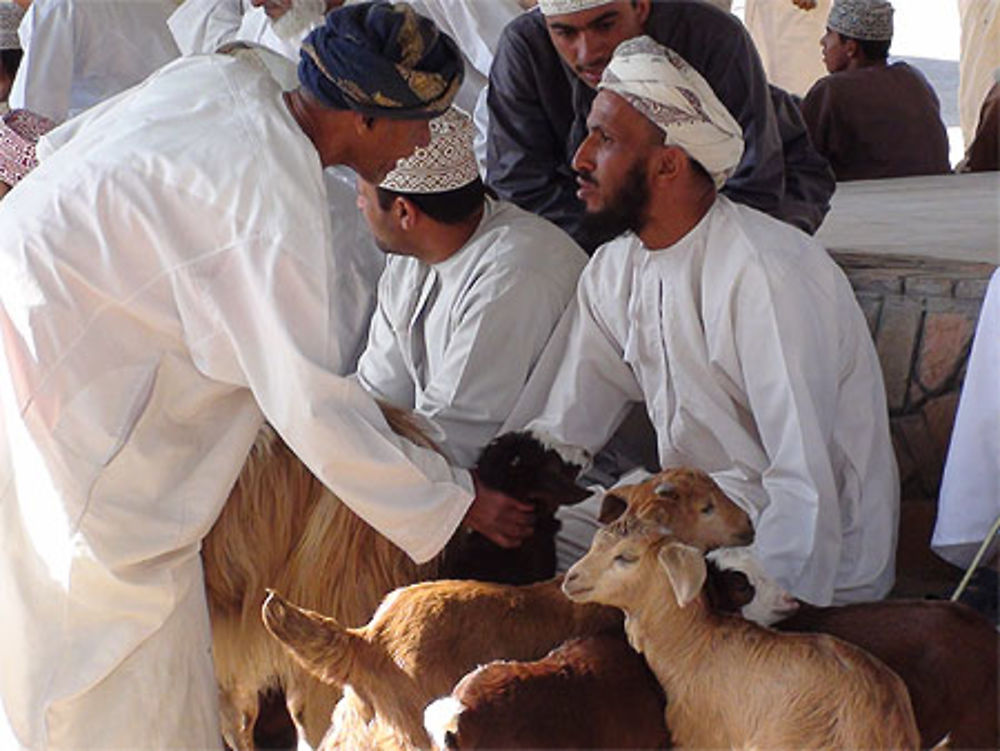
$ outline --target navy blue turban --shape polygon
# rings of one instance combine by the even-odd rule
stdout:
[[[302,43],[298,75],[303,87],[327,107],[357,111],[372,116],[399,119],[432,119],[448,109],[463,79],[464,66],[457,44],[431,21],[417,14],[408,4],[379,1],[347,5],[328,14],[324,25],[312,31]]]

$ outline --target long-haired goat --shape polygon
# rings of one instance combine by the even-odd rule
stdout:
[[[320,682],[301,668],[265,630],[259,616],[266,588],[277,588],[305,605],[335,615],[341,623],[361,624],[367,621],[385,594],[398,586],[434,577],[437,562],[417,566],[407,555],[357,516],[321,483],[268,426],[263,427],[220,516],[204,541],[202,555],[212,629],[214,665],[219,686],[222,730],[231,749],[252,749],[259,693],[270,688],[283,688],[290,713],[302,738],[315,748],[330,724],[331,713],[340,696],[340,689]],[[392,430],[416,443],[434,448],[409,413],[380,404]]]
[[[826,607],[798,603],[796,608],[789,608],[789,596],[765,573],[759,563],[745,549],[720,550],[711,555],[727,580],[720,586],[729,595],[722,608],[740,609],[744,616],[772,623],[777,630],[796,632],[814,632],[830,634],[865,649],[900,676],[908,688],[923,747],[930,747],[947,735],[951,747],[958,749],[1000,749],[998,674],[1000,670],[1000,636],[988,620],[963,604],[945,601],[904,599]],[[733,577],[743,577],[742,587]]]
[[[578,602],[597,602],[622,608],[626,615],[626,631],[633,646],[643,654],[668,696],[666,724],[677,746],[700,748],[813,748],[918,749],[919,737],[906,689],[900,678],[864,651],[832,637],[814,634],[781,634],[740,618],[713,612],[702,590],[707,573],[703,552],[635,520],[624,517],[596,535],[590,551],[568,571],[563,587],[567,595]]]
[[[570,455],[553,447],[528,431],[506,433],[494,439],[481,451],[475,468],[481,481],[488,486],[534,506],[535,522],[533,533],[516,548],[502,548],[478,532],[469,530],[456,534],[445,550],[441,574],[444,578],[469,579],[514,584],[526,584],[551,578],[556,572],[555,536],[561,525],[554,515],[560,506],[577,504],[591,494],[576,484],[576,478],[588,460],[584,453]]]
[[[401,588],[388,596],[365,628],[345,629],[337,620],[303,612],[275,597],[263,608],[266,626],[315,674],[332,683],[350,686],[337,708],[330,736],[323,743],[324,748],[374,746],[373,734],[381,739],[380,743],[404,748],[428,746],[421,718],[425,704],[445,694],[470,670],[492,660],[537,660],[566,639],[620,627],[621,615],[614,609],[576,605],[562,596],[558,579],[522,587],[467,581],[429,582]],[[706,475],[692,470],[669,470],[629,489],[629,516],[640,518],[703,548],[744,543],[754,536],[749,517],[724,496]]]
[[[450,695],[431,703],[425,712],[425,727],[438,749],[535,749],[544,748],[637,749],[670,748],[670,741],[664,721],[665,698],[661,687],[641,656],[628,645],[623,634],[606,634],[569,640],[535,662],[495,661],[470,672],[455,687]]]

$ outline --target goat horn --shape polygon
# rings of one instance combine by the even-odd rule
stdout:
[[[676,488],[674,484],[665,480],[657,485],[654,491],[657,496],[665,496],[673,494],[676,490]]]

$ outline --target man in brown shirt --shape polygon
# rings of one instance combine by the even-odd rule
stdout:
[[[821,41],[824,62],[831,74],[816,82],[803,100],[802,112],[815,147],[828,159],[839,181],[945,173],[950,171],[947,132],[941,119],[939,101],[930,84],[918,70],[903,62],[887,63],[892,34],[892,5],[886,0],[836,0],[829,15],[826,33]]]

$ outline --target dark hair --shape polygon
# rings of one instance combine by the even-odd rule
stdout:
[[[9,49],[7,50],[0,50],[0,66],[5,71],[6,75],[13,79],[19,67],[23,54],[22,49]]]
[[[382,211],[387,211],[397,197],[403,197],[413,202],[419,210],[435,221],[445,224],[457,224],[467,219],[480,209],[487,191],[481,179],[477,178],[471,182],[456,189],[435,193],[408,193],[377,187],[377,197],[379,206]]]
[[[857,43],[863,55],[870,60],[886,60],[891,44],[891,40],[863,40],[843,35],[838,32],[841,41],[853,41]]]

